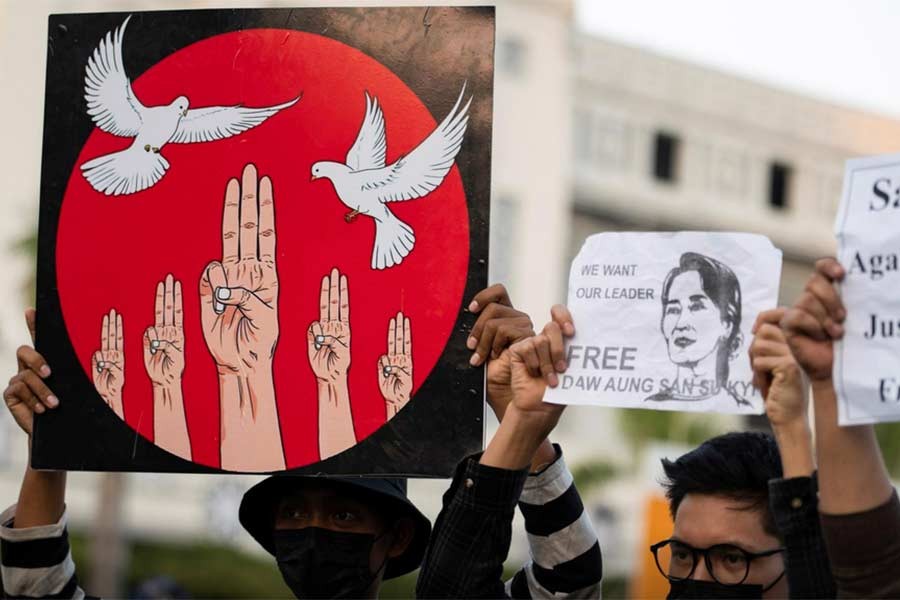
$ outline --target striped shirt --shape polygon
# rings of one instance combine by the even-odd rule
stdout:
[[[557,445],[557,460],[538,474],[530,475],[525,471],[511,471],[480,465],[478,456],[468,458],[460,464],[450,488],[444,496],[444,506],[435,523],[430,545],[424,560],[417,585],[417,596],[423,598],[597,598],[601,597],[602,560],[600,546],[593,526]],[[505,584],[502,580],[503,564],[507,557],[511,538],[513,515],[517,504],[523,515],[532,558]]]
[[[17,505],[13,505],[0,515],[0,573],[5,598],[71,598],[79,600],[85,597],[83,590],[79,587],[68,539],[65,513],[55,524],[21,529],[12,528]]]

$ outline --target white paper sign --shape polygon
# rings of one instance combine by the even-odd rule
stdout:
[[[833,375],[838,396],[839,425],[853,425],[900,420],[900,270],[897,265],[900,252],[900,154],[851,160],[846,165],[843,194],[835,225],[838,247],[838,259],[848,272],[841,286],[842,299],[847,310],[844,339],[836,344]]]
[[[765,236],[752,234],[699,232],[639,233],[601,233],[588,238],[571,266],[567,304],[573,316],[577,335],[567,344],[568,368],[556,389],[549,389],[544,400],[553,403],[732,413],[763,413],[762,399],[752,385],[752,373],[747,353],[752,337],[751,329],[759,312],[776,307],[782,255]]]

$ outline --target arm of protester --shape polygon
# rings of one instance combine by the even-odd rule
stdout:
[[[833,341],[842,337],[846,310],[833,283],[843,278],[845,271],[835,259],[821,259],[800,298],[782,320],[782,325],[793,354],[810,379],[813,392],[819,484],[819,503],[824,537],[839,595],[861,597],[895,597],[900,595],[900,581],[894,567],[900,559],[900,502],[890,483],[872,426],[838,427],[836,394],[832,379]]]
[[[512,398],[511,381],[511,362],[509,348],[512,344],[535,335],[531,319],[527,314],[514,308],[506,288],[501,284],[495,284],[476,294],[469,306],[469,311],[479,315],[467,341],[467,347],[473,351],[470,361],[470,365],[477,366],[487,363],[487,400],[497,419],[501,422]],[[535,453],[531,470],[535,471],[555,459],[556,455],[550,440],[544,440]],[[554,306],[553,317],[566,332],[574,331],[570,316],[564,323],[563,314]],[[556,366],[558,373],[566,369],[560,350],[560,356]]]
[[[846,311],[833,283],[843,278],[844,270],[835,259],[821,259],[800,298],[784,317],[782,324],[793,354],[810,379],[815,407],[821,510],[827,514],[849,514],[865,511],[882,505],[890,499],[893,490],[884,465],[872,426],[838,427],[836,395],[832,379],[833,355],[833,341],[842,337]]]
[[[512,597],[599,598],[601,594],[602,560],[600,545],[589,514],[585,509],[571,474],[566,465],[560,447],[555,445],[556,459],[539,472],[532,472],[526,480],[518,505],[523,517],[532,559],[507,582],[507,594]]]
[[[4,596],[9,597],[50,597],[69,598],[84,594],[78,587],[74,563],[71,557],[66,529],[65,500],[66,472],[36,471],[27,465],[17,504],[10,507],[0,515],[0,539],[2,546],[0,565]],[[18,372],[11,380],[4,393],[4,400],[15,421],[27,435],[30,448],[35,413],[40,414],[58,407],[59,401],[43,381],[52,373],[44,358],[31,347],[22,345],[17,352]],[[34,341],[35,312],[31,308],[26,313],[26,322]]]
[[[750,355],[754,384],[763,396],[766,414],[778,445],[785,478],[800,477],[811,477],[815,470],[813,454],[812,435],[809,423],[807,394],[801,369],[792,355],[779,324],[787,311],[783,307],[760,313],[753,328],[754,338],[750,348]]]
[[[836,592],[819,520],[817,490],[812,442],[808,411],[808,395],[801,370],[791,353],[779,324],[787,309],[777,308],[760,314],[753,328],[754,339],[750,349],[750,357],[754,375],[754,384],[763,396],[767,416],[772,427],[781,458],[784,477],[769,481],[769,504],[785,548],[785,569],[791,598],[833,598]]]
[[[542,403],[542,398],[548,379],[538,357],[544,357],[544,365],[551,365],[551,336],[554,347],[563,345],[559,325],[550,323],[542,334],[516,343],[510,349],[510,377],[512,397],[505,409],[499,429],[482,455],[467,458],[458,467],[451,487],[444,495],[444,507],[436,521],[431,543],[424,559],[417,585],[417,597],[504,597],[503,565],[508,553],[515,507],[526,481],[535,454],[557,422],[564,407]]]

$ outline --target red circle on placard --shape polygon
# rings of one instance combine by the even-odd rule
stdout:
[[[92,354],[99,349],[102,317],[113,307],[123,316],[125,336],[125,382],[123,396],[126,423],[150,441],[154,440],[152,388],[143,364],[142,334],[153,322],[156,284],[171,272],[184,289],[185,369],[182,386],[194,462],[219,468],[219,402],[216,366],[206,346],[200,324],[199,280],[208,262],[221,259],[221,217],[227,179],[240,177],[244,165],[251,162],[273,181],[275,195],[280,333],[274,363],[275,388],[287,469],[318,462],[317,386],[307,358],[306,328],[317,318],[320,278],[336,266],[348,276],[352,335],[349,386],[356,437],[362,441],[386,421],[385,402],[378,387],[377,360],[385,352],[389,319],[401,310],[412,320],[414,391],[429,376],[442,352],[457,316],[465,285],[469,258],[469,223],[464,189],[456,166],[435,191],[420,200],[392,203],[389,208],[416,231],[416,248],[400,265],[380,272],[370,268],[375,223],[365,215],[348,224],[343,217],[347,211],[328,180],[310,181],[310,166],[318,160],[344,161],[365,116],[365,91],[378,98],[384,112],[388,164],[411,152],[437,125],[422,101],[391,70],[354,48],[322,36],[289,30],[257,29],[216,35],[177,51],[150,68],[132,84],[136,95],[146,107],[167,104],[180,95],[188,96],[192,107],[241,104],[254,107],[278,104],[304,93],[301,101],[244,134],[211,143],[165,145],[161,152],[172,166],[158,184],[138,194],[108,197],[91,188],[78,168],[87,160],[128,147],[132,141],[95,129],[83,147],[69,179],[61,210],[56,244],[57,286],[65,325],[82,367],[90,379]]]

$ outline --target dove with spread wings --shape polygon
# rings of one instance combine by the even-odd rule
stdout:
[[[462,105],[465,89],[464,85],[452,110],[430,135],[413,150],[386,167],[386,146],[385,121],[377,97],[371,99],[366,92],[366,113],[356,139],[346,157],[346,164],[329,161],[316,162],[312,167],[312,180],[325,178],[331,181],[341,202],[352,210],[344,216],[348,223],[361,214],[371,217],[375,222],[375,239],[370,268],[380,270],[400,264],[412,251],[416,240],[413,229],[394,215],[388,203],[422,198],[437,188],[450,170],[461,147],[468,122],[468,111],[472,98]]]
[[[88,61],[85,78],[85,97],[88,113],[98,128],[110,134],[135,139],[127,149],[98,157],[81,164],[83,175],[94,189],[107,195],[134,194],[155,185],[165,174],[170,165],[160,151],[168,143],[191,143],[215,141],[237,135],[259,125],[278,112],[295,104],[300,97],[274,106],[254,108],[239,105],[191,108],[187,97],[181,95],[167,106],[144,106],[135,95],[124,69],[122,54],[122,40],[130,16],[113,32],[108,32],[95,49]]]

